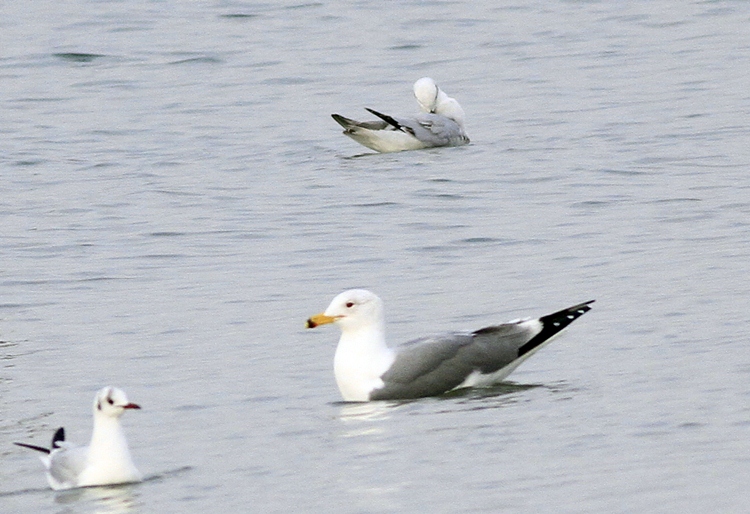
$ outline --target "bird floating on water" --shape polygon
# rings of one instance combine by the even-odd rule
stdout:
[[[339,389],[345,401],[359,401],[407,399],[439,395],[459,388],[490,386],[503,380],[523,362],[549,342],[573,321],[590,310],[591,300],[536,319],[519,320],[480,329],[470,333],[453,333],[413,340],[395,349],[386,345],[383,303],[378,296],[368,290],[354,289],[343,292],[334,298],[325,312],[312,316],[306,323],[307,329],[330,323],[336,323],[342,331],[334,359],[334,372]]]
[[[31,449],[42,453],[40,457],[46,468],[46,477],[52,489],[61,490],[80,487],[110,485],[142,481],[142,476],[133,463],[119,417],[127,410],[141,408],[137,404],[129,402],[123,390],[112,387],[105,387],[96,394],[93,406],[93,429],[90,444],[84,447],[79,447],[65,441],[65,433],[62,427],[55,432],[49,449],[26,443],[13,443],[19,446]]]
[[[465,132],[464,122],[465,114],[459,103],[441,90],[432,78],[424,77],[414,83],[414,93],[422,112],[413,118],[404,118],[387,115],[369,108],[365,109],[380,119],[375,121],[360,122],[337,114],[332,114],[333,119],[345,129],[343,133],[366,147],[379,152],[394,152],[444,146],[460,146],[471,142]]]

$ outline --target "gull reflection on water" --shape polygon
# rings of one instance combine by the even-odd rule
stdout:
[[[383,401],[361,402],[338,402],[334,404],[340,407],[338,418],[351,429],[342,434],[348,437],[382,432],[382,425],[378,423],[373,423],[387,420],[398,411],[414,414],[423,410],[427,413],[438,414],[444,410],[440,409],[434,410],[436,405],[449,405],[451,410],[472,410],[484,408],[500,408],[517,401],[515,394],[541,386],[537,384],[525,384],[503,383],[494,387],[480,388],[468,388],[450,392],[439,396],[413,399]]]
[[[390,402],[376,401],[378,402],[341,402],[337,404],[341,406],[339,419],[346,422],[370,421],[388,419],[388,414],[397,404]]]
[[[114,486],[103,486],[79,488],[60,492],[56,494],[55,502],[62,505],[70,505],[83,502],[93,506],[92,512],[99,514],[116,514],[132,512],[138,505],[137,499],[139,495],[137,495],[133,484],[125,484]]]
[[[135,483],[106,486],[85,487],[56,492],[55,503],[67,506],[77,504],[83,504],[91,508],[90,512],[98,514],[117,514],[141,511],[137,507],[142,506],[139,501],[141,495],[137,488],[145,483],[153,483],[189,472],[193,469],[190,465],[177,468],[159,473],[146,476],[141,483]]]

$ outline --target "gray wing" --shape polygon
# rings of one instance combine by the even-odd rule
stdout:
[[[86,466],[87,458],[87,451],[88,447],[79,447],[66,443],[62,443],[59,449],[53,451],[50,455],[50,463],[48,471],[50,477],[60,484],[65,484],[69,486],[75,486],[79,476]]]
[[[423,113],[414,118],[399,118],[383,114],[367,107],[367,110],[392,126],[396,129],[410,134],[429,147],[450,146],[455,146],[469,143],[469,139],[461,128],[454,120],[441,115],[430,113]]]
[[[424,141],[428,140],[436,146],[455,146],[471,142],[460,126],[453,120],[447,117],[437,114],[426,113],[420,115],[416,118],[417,124],[429,133],[422,136],[421,134],[416,137]]]
[[[441,394],[457,387],[473,372],[491,373],[505,367],[519,356],[519,348],[529,341],[533,335],[524,327],[517,324],[507,324],[486,328],[472,334],[447,334],[438,338],[422,339],[413,341],[399,348],[394,363],[381,377],[385,386],[371,393],[371,400],[416,398]]]
[[[345,117],[338,114],[331,114],[332,118],[344,128],[346,133],[350,133],[355,132],[357,128],[362,128],[370,130],[382,130],[389,129],[396,130],[385,121],[380,120],[374,121],[368,121],[362,122]]]
[[[590,309],[589,301],[540,318],[536,328],[524,321],[513,322],[484,328],[469,334],[450,334],[437,338],[418,339],[398,348],[394,363],[381,377],[385,386],[370,393],[373,400],[417,398],[442,394],[461,385],[468,376],[475,372],[491,374],[528,355]]]

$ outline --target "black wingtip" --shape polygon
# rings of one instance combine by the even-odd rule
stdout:
[[[401,130],[402,128],[399,122],[390,116],[386,115],[374,110],[369,108],[364,108],[369,112],[385,121],[392,126],[397,129]]]
[[[584,302],[575,306],[569,307],[570,308],[564,310],[574,310],[582,308],[586,309],[585,313],[586,312],[592,308],[588,306],[596,302],[596,299],[585,302]]]
[[[65,432],[63,427],[59,427],[55,432],[52,439],[50,449],[35,445],[24,443],[14,442],[15,445],[48,454],[50,454],[52,450],[54,450],[60,447],[60,443],[65,441]]]
[[[556,332],[562,330],[579,317],[591,310],[590,305],[596,301],[592,300],[590,301],[581,303],[545,316],[540,318],[544,328],[549,328]]]
[[[542,331],[525,344],[519,348],[519,357],[527,353],[540,345],[564,329],[574,321],[587,312],[591,310],[591,305],[596,300],[591,300],[556,312],[542,317],[538,320],[542,323]]]
[[[53,436],[51,444],[51,448],[54,449],[58,448],[61,445],[57,444],[65,441],[65,436],[64,427],[59,427]]]
[[[15,442],[12,444],[22,447],[40,452],[47,454],[49,454],[50,450],[49,449],[34,445],[23,443]]]
[[[351,130],[352,126],[356,125],[355,121],[345,117],[338,114],[331,114],[331,117],[342,127],[347,130]]]

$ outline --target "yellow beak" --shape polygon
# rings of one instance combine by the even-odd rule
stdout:
[[[325,315],[324,313],[320,313],[312,316],[307,320],[306,324],[306,328],[314,328],[320,325],[334,323],[338,318]]]

